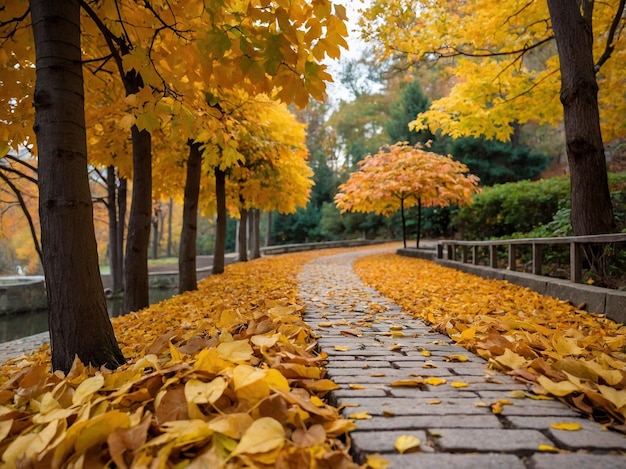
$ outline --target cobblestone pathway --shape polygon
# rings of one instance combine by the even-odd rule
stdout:
[[[391,467],[414,468],[525,468],[532,469],[577,468],[626,468],[626,438],[619,434],[602,430],[601,425],[587,420],[558,401],[513,398],[529,390],[506,375],[489,371],[485,360],[452,343],[448,337],[431,331],[427,325],[402,313],[399,307],[361,283],[351,268],[353,260],[373,250],[319,258],[305,267],[299,278],[299,293],[306,303],[305,319],[319,337],[320,348],[329,355],[328,374],[342,388],[330,394],[334,405],[344,406],[342,413],[347,417],[354,414],[372,418],[354,420],[358,428],[351,433],[355,459],[363,463],[369,453],[379,453],[391,463]],[[400,454],[394,447],[395,440],[401,435],[413,435],[421,441],[418,453]],[[555,430],[549,424],[559,422],[578,422],[583,428],[577,431]],[[491,410],[494,406],[503,408],[499,415]],[[466,383],[467,387],[454,387],[454,383]],[[551,447],[559,453],[546,452]]]

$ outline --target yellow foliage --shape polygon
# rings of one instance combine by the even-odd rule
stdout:
[[[315,335],[300,317],[303,309],[296,299],[298,266],[320,254],[316,252],[270,258],[228,266],[224,274],[201,281],[198,291],[189,292],[129,315],[112,319],[115,333],[129,363],[114,371],[90,369],[77,361],[67,376],[49,372],[49,347],[44,347],[26,360],[3,363],[0,379],[0,459],[8,467],[40,460],[50,467],[80,467],[103,466],[112,460],[119,467],[167,467],[194,462],[203,467],[287,466],[295,460],[323,466],[329,457],[346,468],[355,467],[343,438],[355,425],[340,416],[339,411],[324,401],[325,394],[338,386],[322,377],[326,374],[322,366],[325,356],[312,353]]]

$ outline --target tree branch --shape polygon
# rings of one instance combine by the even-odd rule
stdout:
[[[602,55],[599,59],[594,68],[596,75],[602,66],[610,57],[614,50],[614,45],[613,43],[616,32],[623,15],[624,9],[626,4],[626,0],[620,0],[619,5],[614,17],[610,28],[608,33],[606,45],[605,49]]]
[[[25,201],[20,191],[7,176],[0,171],[0,178],[9,186],[16,196],[19,204],[28,222],[35,249],[39,257],[40,262],[43,267],[43,256],[33,220]]]

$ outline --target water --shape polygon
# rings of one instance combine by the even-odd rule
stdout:
[[[14,314],[0,315],[0,343],[1,343],[44,332],[48,330],[47,310],[34,310]],[[150,289],[149,294],[150,303],[153,304],[172,297],[178,293],[176,289],[164,289]],[[109,312],[109,316],[114,317],[121,315],[123,303],[121,298],[111,298],[107,300],[107,307]]]

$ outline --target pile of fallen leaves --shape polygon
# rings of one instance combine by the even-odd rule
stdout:
[[[557,397],[575,408],[612,428],[626,433],[626,327],[598,315],[578,310],[570,304],[503,281],[484,279],[423,260],[387,254],[362,258],[355,263],[355,271],[366,282],[400,305],[407,311],[433,325],[436,330],[446,334],[459,344],[489,360],[489,365],[531,384],[535,395]]]
[[[355,466],[348,453],[345,435],[355,424],[340,417],[337,409],[323,402],[324,394],[338,386],[324,378],[323,355],[316,354],[314,336],[301,317],[302,307],[297,304],[296,275],[300,265],[320,253],[302,253],[229,266],[223,275],[206,278],[198,291],[186,293],[137,313],[113,319],[116,336],[129,363],[115,371],[87,368],[77,361],[68,375],[50,372],[49,352],[45,347],[31,356],[4,363],[0,380],[0,455],[4,467],[70,467],[141,467],[160,468],[173,467],[204,468],[208,467],[347,468]]]

